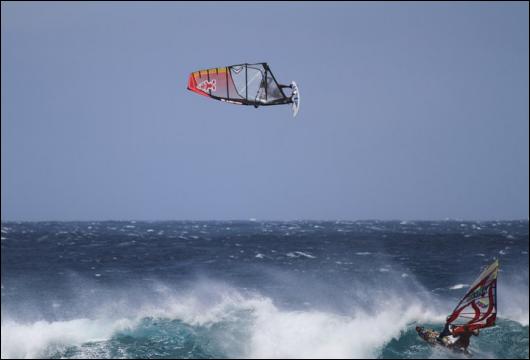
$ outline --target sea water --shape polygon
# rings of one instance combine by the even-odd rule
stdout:
[[[470,349],[476,358],[529,358],[529,221],[492,221],[484,222],[452,221],[252,221],[167,221],[153,222],[131,221],[80,222],[3,222],[1,229],[1,358],[392,358],[456,358],[461,355],[430,346],[419,338],[413,328],[418,325],[439,329],[468,286],[488,264],[499,258],[497,327],[483,329],[479,337],[473,337]]]

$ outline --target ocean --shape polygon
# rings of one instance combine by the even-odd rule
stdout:
[[[113,221],[91,222],[1,222],[1,358],[458,358],[463,356],[441,348],[433,348],[419,338],[414,329],[416,325],[441,329],[444,320],[483,268],[498,258],[500,262],[498,281],[498,318],[496,326],[482,330],[480,336],[472,338],[470,349],[475,358],[529,358],[529,221],[261,221],[252,219],[248,221]]]

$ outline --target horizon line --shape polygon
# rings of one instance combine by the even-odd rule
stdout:
[[[481,219],[473,219],[455,218],[447,217],[443,219],[402,219],[396,218],[390,219],[367,218],[351,219],[338,218],[330,219],[301,218],[287,219],[262,219],[250,217],[249,218],[217,219],[132,219],[86,219],[54,220],[50,219],[40,220],[5,220],[1,219],[0,223],[44,222],[295,222],[299,221],[312,222],[359,222],[366,221],[401,222],[493,222],[530,221],[530,218]]]

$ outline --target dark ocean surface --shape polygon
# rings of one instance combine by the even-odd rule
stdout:
[[[432,348],[418,337],[414,329],[416,325],[441,328],[446,317],[482,269],[496,259],[500,261],[497,326],[483,330],[478,338],[473,338],[470,349],[475,358],[529,358],[529,221],[319,221],[265,222],[253,221],[185,221],[151,222],[132,221],[80,222],[3,222],[1,233],[1,358],[204,358],[227,357],[272,358],[454,358],[461,356],[444,349]]]

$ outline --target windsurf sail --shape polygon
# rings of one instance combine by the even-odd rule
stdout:
[[[288,104],[293,104],[293,112],[295,116],[298,111],[299,105],[299,93],[298,88],[294,82],[290,85],[283,85],[279,84],[270,69],[267,63],[243,64],[208,69],[196,71],[190,74],[187,89],[204,96],[229,103],[245,105],[252,105],[256,107],[262,106]]]
[[[497,310],[497,298],[496,293],[499,264],[498,260],[487,267],[473,283],[448,318],[446,326],[448,325],[452,326],[452,334],[457,335],[463,332],[465,325],[470,331],[482,328],[490,327],[495,325]]]

